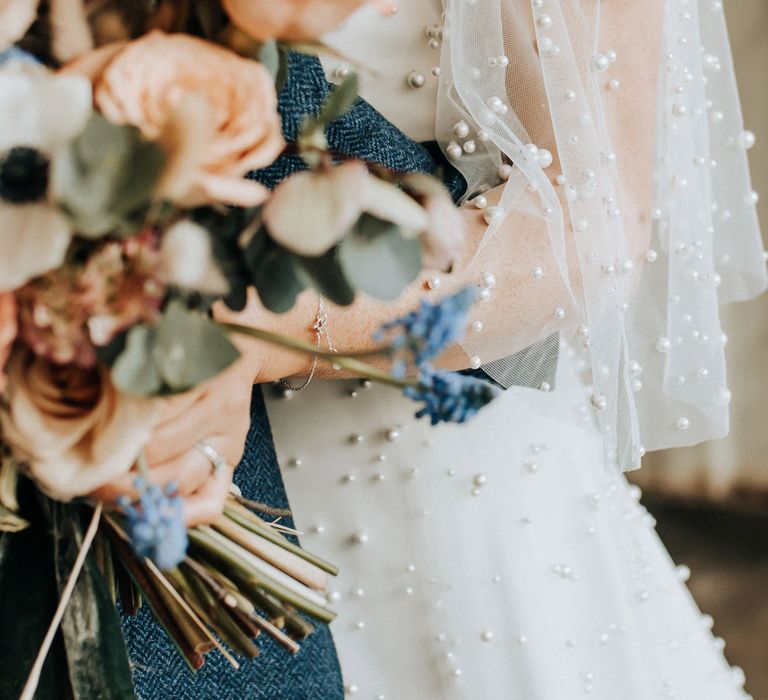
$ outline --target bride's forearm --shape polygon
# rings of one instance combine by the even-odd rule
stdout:
[[[373,339],[374,332],[384,323],[411,311],[425,295],[434,299],[439,298],[423,282],[429,275],[423,275],[408,287],[396,301],[384,303],[360,294],[352,305],[343,308],[324,300],[328,334],[336,350],[343,353],[362,353],[373,349],[378,345]],[[265,329],[311,343],[315,343],[315,333],[312,327],[316,320],[318,309],[318,294],[312,290],[305,290],[290,311],[278,315],[265,310],[258,299],[255,290],[251,288],[247,305],[242,312],[234,313],[219,305],[216,309],[216,318],[221,321]],[[240,336],[237,341],[242,354],[247,355],[256,369],[255,381],[260,383],[269,382],[285,377],[307,377],[312,365],[312,358],[304,353],[273,345],[261,340]],[[457,346],[448,350],[440,360],[440,365],[452,369],[468,367],[467,355]],[[440,295],[459,289],[464,281],[462,275],[443,275],[441,279]],[[320,361],[314,375],[319,378],[341,378],[348,375],[333,369],[328,362]],[[380,368],[387,368],[389,363],[385,357],[371,356],[365,361]]]
[[[482,360],[486,362],[520,350],[554,331],[561,322],[555,312],[560,306],[572,316],[571,296],[558,271],[555,259],[540,252],[547,249],[548,233],[543,221],[520,212],[511,212],[502,225],[503,229],[494,237],[498,244],[483,248],[486,225],[481,211],[470,205],[460,208],[466,224],[467,238],[465,254],[450,274],[439,273],[440,287],[433,290],[425,283],[435,274],[424,271],[395,302],[379,302],[359,293],[353,305],[340,307],[325,301],[329,336],[340,353],[362,353],[377,347],[372,335],[381,325],[414,309],[422,298],[436,300],[469,285],[479,286],[490,273],[495,279],[490,301],[479,302],[473,317],[485,324],[489,337],[480,338]],[[308,342],[314,342],[315,335],[312,327],[317,317],[318,299],[316,292],[309,290],[302,292],[292,310],[282,314],[271,313],[262,306],[255,291],[251,288],[247,305],[242,312],[234,313],[219,304],[215,315],[221,321],[265,329]],[[240,335],[237,339],[240,349],[255,368],[255,382],[269,382],[284,377],[300,377],[309,375],[312,364],[312,356]],[[447,369],[462,369],[470,366],[470,356],[458,345],[448,349],[436,364]],[[321,378],[344,377],[326,362],[319,362],[315,375]],[[365,358],[382,369],[388,366],[387,358]],[[489,205],[496,204],[501,188],[487,194]]]

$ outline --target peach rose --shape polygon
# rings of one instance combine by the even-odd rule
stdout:
[[[233,23],[243,32],[260,41],[275,38],[296,42],[312,40],[338,27],[345,18],[371,0],[222,0],[222,5]],[[374,0],[373,4],[383,12],[392,12],[395,4],[392,0]]]
[[[0,394],[5,390],[7,379],[4,371],[5,365],[9,357],[11,348],[17,334],[17,308],[15,296],[12,292],[0,292]]]
[[[30,473],[40,488],[54,499],[65,501],[87,494],[131,469],[141,448],[149,439],[155,420],[156,403],[149,399],[121,394],[111,383],[108,372],[102,368],[90,370],[54,365],[24,350],[13,354],[8,369],[8,384],[5,404],[0,409],[0,430],[3,440],[20,460],[28,464]]]
[[[221,202],[254,207],[266,199],[268,192],[261,184],[243,178],[248,172],[268,166],[278,157],[284,147],[273,79],[265,67],[258,62],[240,57],[225,48],[191,36],[154,31],[134,41],[106,46],[83,55],[64,69],[88,75],[93,82],[95,106],[113,123],[135,125],[146,138],[164,146],[169,156],[169,163],[158,194],[186,207]]]

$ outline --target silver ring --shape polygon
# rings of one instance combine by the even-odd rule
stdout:
[[[201,441],[195,445],[196,449],[206,456],[213,465],[212,474],[213,478],[218,478],[221,474],[227,470],[229,466],[227,462],[215,449],[205,442]]]

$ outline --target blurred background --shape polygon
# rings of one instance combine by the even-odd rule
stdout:
[[[726,308],[723,312],[723,325],[728,337],[729,384],[733,394],[730,437],[693,448],[654,453],[644,460],[643,468],[629,477],[645,490],[644,504],[657,517],[659,534],[677,563],[689,565],[693,573],[688,585],[702,610],[715,618],[714,632],[726,641],[725,653],[732,664],[743,667],[747,679],[746,688],[756,700],[768,700],[768,351],[768,293],[755,301]],[[750,153],[754,189],[762,195],[759,208],[765,238],[768,231],[768,0],[724,0],[741,94],[746,128],[757,134],[757,143]]]

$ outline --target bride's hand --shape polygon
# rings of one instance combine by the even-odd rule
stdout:
[[[150,466],[150,482],[161,486],[173,482],[178,485],[180,494],[185,498],[185,520],[189,526],[213,521],[221,514],[230,486],[234,469],[242,457],[250,422],[250,400],[255,373],[252,358],[246,354],[219,375],[187,393],[161,400],[160,419],[144,451]],[[133,471],[96,490],[92,496],[100,500],[113,501],[122,495],[136,496],[133,482],[138,473]],[[207,444],[226,461],[227,468],[216,474],[211,460],[198,446],[201,442]]]

